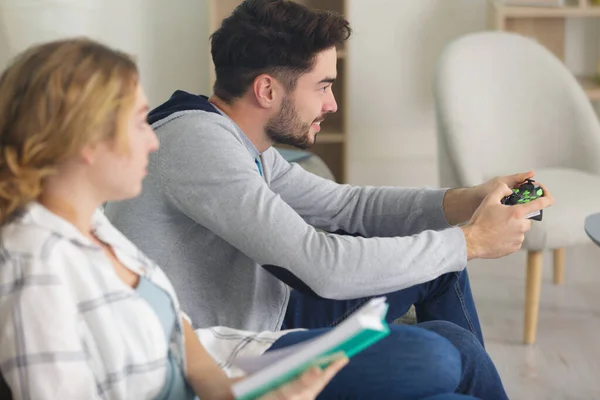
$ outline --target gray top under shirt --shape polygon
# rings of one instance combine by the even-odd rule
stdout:
[[[348,299],[387,293],[431,280],[445,273],[462,270],[467,263],[465,238],[460,228],[449,226],[441,208],[445,190],[360,187],[340,185],[307,172],[298,165],[286,162],[275,149],[270,148],[261,155],[264,174],[260,175],[255,162],[258,151],[235,123],[226,116],[204,111],[180,111],[152,124],[161,142],[160,150],[151,155],[142,193],[137,198],[107,205],[106,214],[115,226],[162,267],[176,289],[184,311],[190,315],[196,327],[222,326],[255,331],[280,329],[289,299],[290,288],[263,269],[260,265],[284,266],[321,296],[336,299]],[[375,239],[328,234],[339,229]]]

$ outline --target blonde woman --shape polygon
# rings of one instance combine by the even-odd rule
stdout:
[[[0,260],[0,371],[4,381],[2,399],[8,398],[7,389],[17,399],[185,399],[200,395],[206,399],[232,398],[230,381],[203,348],[181,311],[170,283],[161,270],[143,255],[96,210],[104,201],[128,198],[140,192],[149,153],[158,149],[157,137],[146,122],[147,102],[138,81],[137,65],[127,56],[89,40],[77,39],[49,43],[34,47],[17,57],[0,78],[0,211],[2,256]],[[313,398],[345,363],[342,359],[324,371],[312,370],[296,381],[270,394],[268,398]]]

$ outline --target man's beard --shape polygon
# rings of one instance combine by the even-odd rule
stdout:
[[[310,129],[312,124],[308,124],[301,121],[291,100],[286,96],[282,101],[281,108],[278,114],[271,118],[268,122],[265,129],[266,133],[273,142],[280,144],[284,144],[294,146],[302,149],[306,149],[310,147],[314,144],[314,140],[310,136]]]

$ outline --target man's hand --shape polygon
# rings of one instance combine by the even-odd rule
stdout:
[[[469,188],[463,188],[451,189],[446,192],[443,203],[443,208],[447,221],[452,225],[456,225],[468,221],[472,216],[475,211],[481,204],[484,199],[500,184],[504,184],[512,189],[534,176],[534,170],[528,172],[515,174],[506,176],[496,177],[476,186]]]
[[[553,199],[545,187],[537,182],[544,191],[544,196],[527,203],[510,206],[501,204],[502,198],[511,194],[512,189],[505,182],[500,181],[484,199],[467,224],[462,227],[467,243],[467,256],[468,260],[475,258],[498,258],[518,251],[522,245],[525,233],[531,229],[531,221],[524,217],[531,213],[553,205]],[[518,179],[524,175],[512,175]],[[517,184],[522,182],[517,180]]]
[[[535,174],[533,170],[528,172],[515,174],[506,176],[496,177],[485,182],[472,188],[474,197],[478,207],[488,194],[490,194],[498,185],[502,183],[506,185],[511,189],[516,187],[523,183],[528,179],[532,179]]]

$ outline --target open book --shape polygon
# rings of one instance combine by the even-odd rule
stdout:
[[[385,318],[388,308],[385,297],[379,297],[369,301],[352,315],[330,331],[313,339],[291,346],[269,352],[257,357],[241,357],[235,360],[234,364],[246,372],[248,377],[234,384],[232,390],[237,400],[245,400],[254,399],[297,377],[312,366],[325,367],[334,360],[341,355],[351,357],[389,334],[389,329]]]

